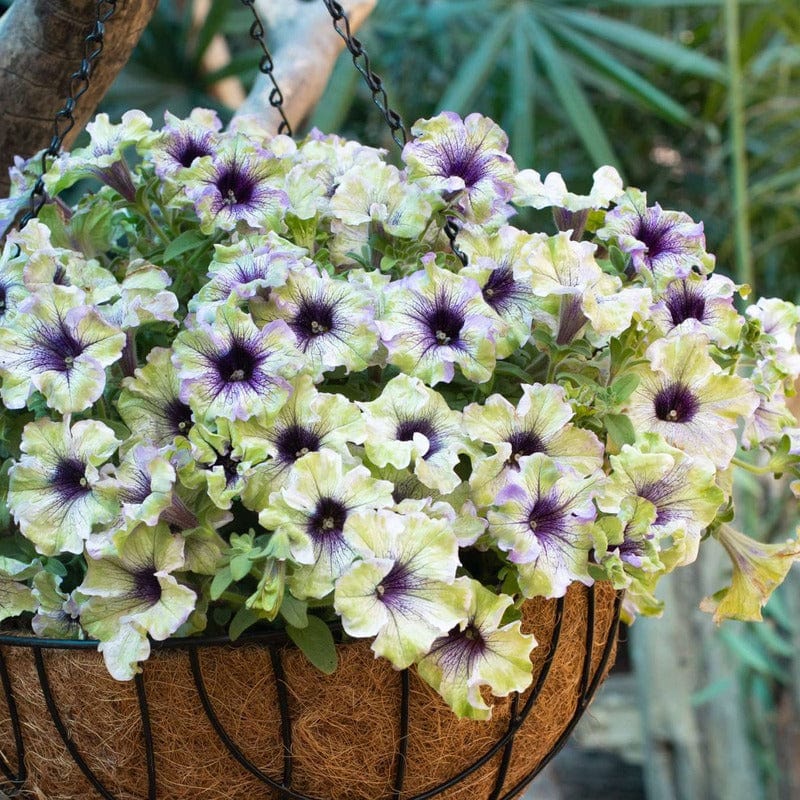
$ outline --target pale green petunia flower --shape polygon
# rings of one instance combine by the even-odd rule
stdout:
[[[36,610],[37,602],[35,596],[26,581],[41,570],[41,564],[37,561],[31,564],[22,562],[5,556],[0,556],[0,622],[4,620],[26,612],[32,612]]]
[[[67,421],[56,422],[43,418],[24,426],[21,445],[22,457],[11,467],[8,497],[8,505],[23,535],[34,543],[40,553],[51,556],[62,552],[80,553],[94,526],[109,522],[118,514],[119,506],[115,500],[104,496],[98,489],[100,478],[98,468],[110,459],[120,443],[111,429],[99,421],[89,420],[80,421],[71,426]]]
[[[129,680],[138,671],[137,662],[148,657],[150,649],[148,637],[159,641],[168,638],[185,622],[194,609],[197,597],[194,591],[178,583],[173,573],[184,568],[184,541],[181,536],[171,534],[165,523],[154,527],[139,525],[129,532],[118,534],[116,554],[97,559],[87,557],[87,572],[78,591],[89,598],[81,605],[81,620],[88,634],[102,641],[99,648],[112,675],[119,680]]]
[[[282,489],[271,496],[267,507],[259,513],[259,522],[264,528],[289,537],[292,557],[297,564],[288,580],[291,591],[297,599],[322,598],[332,590],[336,580],[356,557],[346,538],[350,517],[358,511],[388,508],[393,504],[390,482],[374,479],[367,468],[330,450],[323,449],[303,456],[292,467]]]
[[[385,657],[398,669],[406,668],[429,651],[434,641],[469,618],[470,592],[464,582],[454,580],[458,564],[458,545],[455,535],[444,520],[430,518],[423,514],[400,515],[389,511],[354,515],[346,532],[347,542],[360,557],[336,582],[334,605],[348,634],[357,638],[375,637],[371,646],[376,655]]]
[[[35,614],[30,624],[36,636],[69,639],[85,638],[79,619],[79,593],[75,592],[66,593],[61,588],[62,579],[50,572],[43,570],[34,575],[32,589],[36,602]]]
[[[687,335],[656,340],[646,351],[647,364],[636,369],[640,382],[628,401],[627,413],[638,435],[650,432],[659,433],[666,441],[690,454],[710,459],[720,468],[727,468],[737,448],[736,429],[740,418],[749,419],[758,406],[758,399],[750,380],[724,373],[708,354],[709,344],[705,336]]]
[[[532,678],[530,655],[537,642],[531,634],[522,634],[520,621],[500,626],[503,614],[513,603],[513,598],[506,595],[496,595],[476,581],[469,579],[458,579],[470,589],[470,602],[467,619],[444,636],[434,641],[428,654],[417,663],[419,675],[440,694],[459,717],[482,720],[491,719],[492,709],[483,698],[481,688],[487,685],[495,696],[504,697],[514,692],[522,692],[530,685]]]
[[[496,453],[474,462],[470,483],[473,499],[482,507],[490,505],[513,473],[518,470],[523,459],[535,453],[543,453],[587,476],[602,467],[603,445],[593,432],[581,429],[570,423],[574,413],[566,399],[563,388],[550,384],[538,384],[522,385],[522,396],[516,407],[500,395],[492,395],[482,404],[472,403],[464,409],[464,427],[473,440],[492,445]]]

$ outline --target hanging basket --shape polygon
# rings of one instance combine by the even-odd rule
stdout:
[[[523,627],[540,642],[532,653],[533,683],[526,693],[496,701],[491,722],[461,721],[413,671],[396,672],[385,660],[376,660],[365,642],[339,645],[339,668],[327,677],[308,664],[301,652],[275,636],[251,637],[236,644],[204,639],[167,641],[155,650],[134,683],[119,683],[108,675],[100,655],[85,644],[0,636],[0,767],[6,779],[0,790],[11,796],[69,800],[73,798],[247,800],[257,797],[327,800],[421,800],[429,798],[514,799],[561,747],[613,663],[621,597],[606,583],[587,588],[575,583],[561,600],[532,600],[525,603]]]

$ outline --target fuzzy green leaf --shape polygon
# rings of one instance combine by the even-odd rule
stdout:
[[[336,669],[338,661],[334,639],[328,626],[319,618],[312,615],[308,617],[308,625],[302,629],[287,624],[287,632],[292,641],[297,645],[312,664],[325,674],[332,674]]]

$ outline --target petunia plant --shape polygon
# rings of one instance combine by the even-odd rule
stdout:
[[[604,166],[586,196],[570,191],[560,176],[516,167],[504,132],[485,116],[445,114],[416,123],[398,168],[379,150],[313,130],[302,142],[261,130],[255,122],[225,132],[213,111],[199,109],[156,130],[143,112],[127,112],[118,124],[101,115],[88,127],[90,145],[57,158],[43,177],[50,197],[37,218],[7,236],[0,258],[0,618],[3,629],[51,637],[95,639],[113,676],[130,680],[156,639],[284,628],[317,665],[335,663],[335,636],[363,640],[398,670],[413,666],[460,716],[487,719],[492,698],[527,688],[535,639],[521,629],[524,602],[563,596],[571,584],[607,581],[624,595],[624,617],[660,613],[655,586],[663,576],[718,545],[732,560],[732,582],[701,603],[716,618],[754,619],[800,553],[798,540],[764,544],[736,529],[733,472],[780,476],[800,496],[800,426],[787,405],[800,372],[796,337],[800,308],[774,297],[745,307],[746,288],[717,273],[699,221],[659,205]],[[523,230],[514,214],[525,208],[552,210],[552,228]],[[87,191],[74,203],[60,194],[80,182]],[[24,163],[14,166],[15,194],[24,192]],[[458,254],[448,239],[456,227]]]

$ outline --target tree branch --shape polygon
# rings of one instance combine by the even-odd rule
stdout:
[[[62,107],[68,92],[69,76],[78,69],[83,53],[83,40],[90,31],[95,19],[96,0],[27,0],[13,4],[0,20],[0,106],[5,114],[0,130],[0,196],[9,190],[8,169],[15,155],[29,157],[49,144],[53,135],[53,119],[57,110]],[[77,103],[74,113],[76,124],[63,143],[66,150],[92,115],[113,80],[124,65],[155,10],[157,0],[118,0],[115,14],[106,24],[103,53],[95,63],[88,90]]]
[[[275,30],[277,45],[272,53],[275,66],[274,75],[284,97],[284,110],[291,125],[295,129],[305,119],[319,100],[328,82],[336,60],[345,45],[333,28],[331,17],[321,2],[313,5],[295,0],[258,0],[256,5],[260,14],[267,20],[276,21],[276,9],[280,8],[280,19]],[[256,116],[276,130],[281,120],[279,114],[269,105],[269,96],[272,86],[266,76],[261,75],[246,100],[236,113],[234,117]],[[350,20],[352,33],[357,30],[375,7],[377,0],[350,0],[342,3]]]

